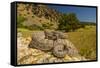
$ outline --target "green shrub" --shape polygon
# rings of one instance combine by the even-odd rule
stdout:
[[[59,18],[59,22],[58,29],[60,30],[64,30],[68,32],[69,31],[74,31],[79,28],[80,23],[77,17],[76,18],[76,14],[72,13],[68,13],[70,14],[64,14]]]
[[[22,24],[26,19],[22,16],[17,16],[17,27],[23,27],[23,24]]]
[[[43,23],[42,26],[44,29],[52,29],[53,24],[51,23]]]
[[[24,27],[30,30],[43,30],[43,27],[42,27],[34,24],[30,26],[29,26]]]

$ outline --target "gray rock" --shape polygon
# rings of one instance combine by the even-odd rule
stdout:
[[[22,37],[22,33],[18,32],[17,35],[17,37]]]

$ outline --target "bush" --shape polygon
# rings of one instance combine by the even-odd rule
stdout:
[[[51,29],[53,25],[52,23],[44,23],[43,25],[42,23],[42,27],[45,29]]]
[[[27,29],[32,30],[43,30],[43,27],[42,27],[34,24],[30,26],[26,26]]]
[[[65,31],[67,27],[65,26],[68,26],[67,22],[66,18],[67,20],[67,16],[65,14],[63,15],[59,18],[58,30],[62,30]]]
[[[22,24],[26,19],[22,16],[17,16],[17,27],[23,27],[23,24]]]
[[[79,28],[80,23],[75,14],[74,13],[70,13],[68,14],[64,14],[60,17],[59,22],[58,28],[59,30],[63,30],[68,32],[69,31],[74,31]]]

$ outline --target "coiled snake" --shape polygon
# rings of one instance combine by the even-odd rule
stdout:
[[[44,32],[40,31],[38,32],[34,32],[32,36],[32,40],[29,45],[30,48],[35,48],[45,51],[51,51],[52,52],[54,56],[59,57],[60,57],[60,58],[65,56],[67,54],[73,56],[74,55],[78,55],[78,52],[74,45],[69,41],[67,39],[65,35],[61,32],[57,31],[53,31],[45,30]]]

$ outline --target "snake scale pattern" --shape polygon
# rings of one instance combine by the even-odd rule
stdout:
[[[78,51],[74,45],[69,41],[68,42],[66,35],[65,37],[64,33],[58,31],[46,30],[45,31],[35,32],[33,33],[31,43],[30,41],[29,48],[36,48],[44,51],[48,51],[52,52],[53,55],[60,58],[65,57],[66,53],[67,54],[71,56],[78,55]]]

